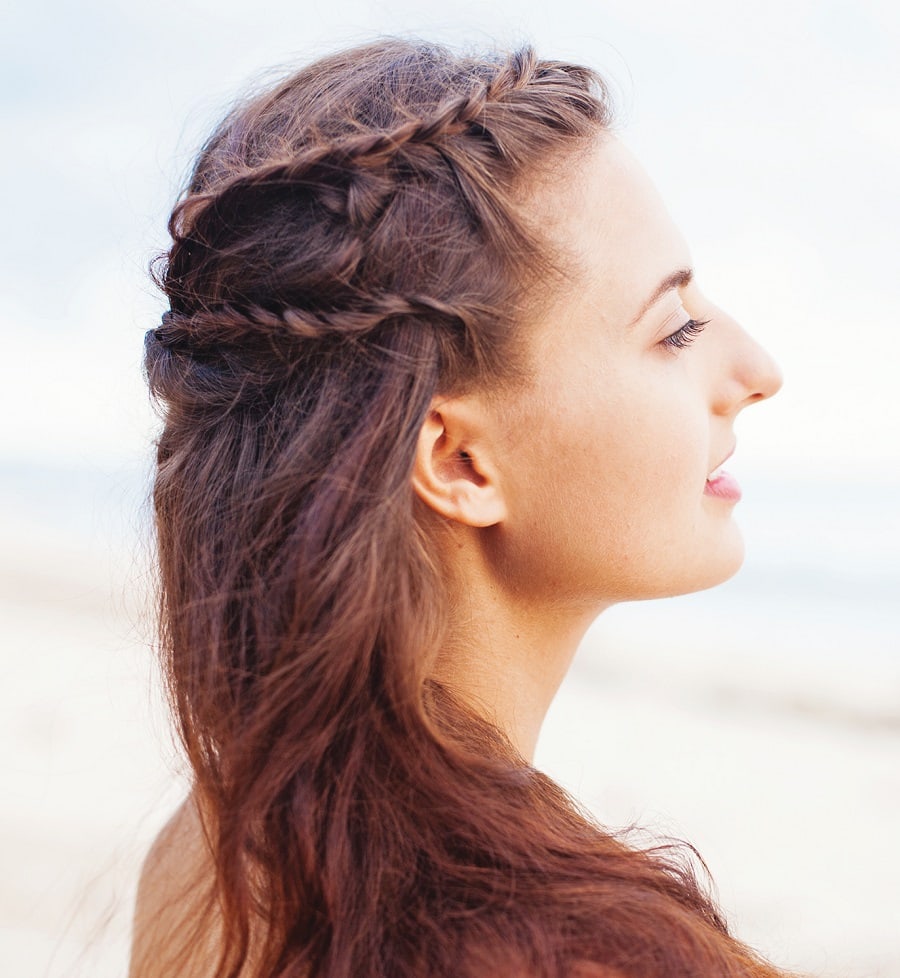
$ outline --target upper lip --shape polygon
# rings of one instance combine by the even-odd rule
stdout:
[[[710,474],[714,473],[723,466],[734,453],[737,445],[733,445],[726,455],[711,469]]]

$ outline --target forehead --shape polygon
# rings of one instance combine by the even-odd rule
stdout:
[[[573,315],[588,304],[593,316],[612,327],[628,325],[662,280],[676,269],[691,265],[688,249],[650,178],[630,151],[613,135],[605,133],[584,153],[555,170],[555,180],[543,182],[531,196],[528,207],[542,233],[561,256],[565,280],[560,291],[571,302]],[[562,311],[556,303],[555,315]]]

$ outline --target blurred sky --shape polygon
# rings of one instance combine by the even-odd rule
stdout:
[[[752,4],[711,0],[674,4],[660,0],[495,0],[489,3],[292,0],[162,0],[148,5],[91,0],[73,4],[13,1],[5,10],[0,46],[5,151],[0,158],[3,227],[0,260],[3,420],[0,455],[6,462],[115,463],[145,456],[153,426],[139,372],[142,335],[164,308],[145,274],[148,259],[166,245],[165,217],[201,140],[233,96],[266,67],[291,63],[377,33],[405,33],[480,45],[532,42],[547,56],[579,59],[602,69],[613,81],[626,139],[649,167],[693,249],[701,285],[771,349],[787,373],[780,398],[748,413],[739,425],[739,466],[766,473],[883,481],[900,479],[896,398],[899,358],[900,258],[900,7],[875,0],[765,0]]]

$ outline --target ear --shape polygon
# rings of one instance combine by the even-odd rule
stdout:
[[[482,421],[475,406],[460,398],[434,401],[420,431],[412,478],[412,484],[417,494],[432,510],[448,519],[470,527],[487,527],[506,520],[507,510],[496,471],[486,445],[478,436]]]

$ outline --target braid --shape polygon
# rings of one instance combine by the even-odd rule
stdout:
[[[173,211],[169,228],[176,240],[188,214],[195,218],[205,205],[227,206],[228,198],[262,188],[306,186],[320,191],[329,185],[343,186],[347,190],[344,207],[328,194],[322,201],[327,209],[348,217],[352,226],[360,228],[372,223],[397,185],[390,178],[379,181],[376,194],[370,182],[363,191],[362,173],[384,172],[404,156],[408,158],[418,151],[447,160],[446,145],[453,137],[469,134],[484,140],[491,155],[502,157],[507,150],[487,125],[486,114],[490,106],[501,106],[531,84],[557,84],[571,88],[573,77],[585,87],[583,106],[594,105],[588,88],[596,79],[576,66],[539,62],[530,48],[515,53],[486,81],[476,77],[466,93],[448,99],[420,117],[408,119],[389,129],[350,133],[302,148],[289,156],[237,171],[206,192],[194,192]]]
[[[277,343],[279,339],[307,342],[329,338],[354,339],[371,333],[385,322],[403,317],[418,317],[469,328],[478,312],[477,308],[459,308],[427,295],[385,295],[373,300],[366,309],[329,313],[287,308],[277,311],[253,305],[242,308],[227,303],[190,314],[182,314],[169,310],[163,314],[161,325],[148,333],[164,348],[186,352],[208,352],[220,347],[240,347],[252,340],[268,337]]]
[[[468,130],[483,112],[488,99],[489,87],[479,82],[471,94],[454,99],[427,118],[410,120],[388,131],[358,133],[309,147],[285,159],[276,160],[231,176],[225,183],[205,192],[192,194],[176,207],[170,220],[170,233],[178,240],[186,214],[196,220],[202,210],[210,205],[227,206],[229,199],[261,188],[294,187],[305,186],[315,189],[334,184],[347,186],[349,190],[346,210],[327,198],[324,202],[327,210],[346,213],[354,224],[368,223],[383,206],[385,197],[394,189],[393,181],[382,181],[382,195],[367,206],[355,199],[350,203],[348,198],[360,196],[359,171],[383,170],[394,162],[403,151],[409,152],[417,147],[426,147],[434,152],[442,141]]]

